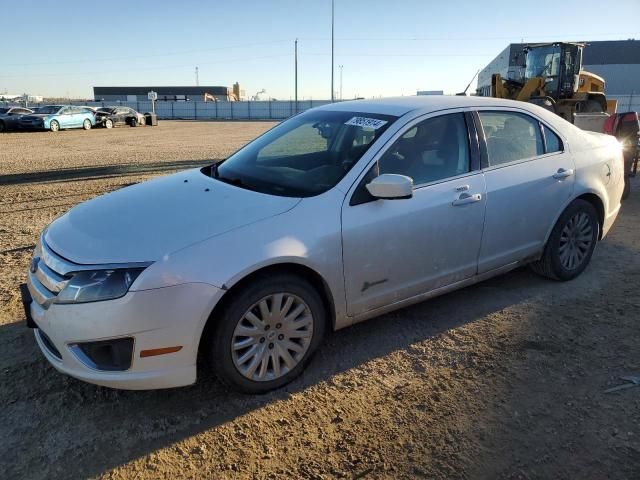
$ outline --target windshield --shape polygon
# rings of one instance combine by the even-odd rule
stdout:
[[[527,53],[526,62],[526,70],[525,75],[526,79],[537,77],[553,77],[559,75],[560,63],[560,56],[561,50],[559,46],[547,46],[545,47],[537,47],[532,49]]]
[[[366,113],[317,110],[312,110],[285,121],[243,148],[215,168],[205,168],[202,172],[210,174],[221,181],[251,190],[279,196],[306,197],[320,194],[335,186],[365,153],[370,146],[398,117]]]
[[[97,110],[98,112],[109,113],[113,113],[113,112],[115,109],[116,108],[102,107]]]
[[[44,106],[44,107],[39,108],[37,113],[42,114],[56,114],[62,108],[59,106]]]

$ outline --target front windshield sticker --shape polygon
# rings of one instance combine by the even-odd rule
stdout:
[[[373,118],[361,117],[353,117],[344,124],[346,125],[359,126],[364,128],[368,128],[376,130],[388,123],[387,121]]]

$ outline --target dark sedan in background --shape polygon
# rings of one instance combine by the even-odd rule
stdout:
[[[19,125],[20,118],[25,115],[33,113],[33,111],[29,109],[21,107],[0,107],[0,132],[18,129]]]
[[[145,119],[144,115],[128,107],[120,106],[114,106],[112,107],[102,107],[96,110],[96,125],[105,127],[106,128],[112,128],[115,126],[122,126],[127,125],[133,127],[140,125],[145,125]]]

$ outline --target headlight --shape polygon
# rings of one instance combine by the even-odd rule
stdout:
[[[56,298],[55,303],[63,304],[91,302],[118,298],[124,296],[132,284],[143,270],[141,267],[134,269],[101,270],[93,271],[83,271],[76,274],[69,281]]]

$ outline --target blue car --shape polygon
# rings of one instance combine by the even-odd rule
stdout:
[[[81,128],[88,130],[95,126],[95,113],[85,108],[77,106],[51,105],[41,107],[36,113],[23,116],[20,121],[20,127],[23,129],[30,129],[49,130],[56,132],[62,129]]]

